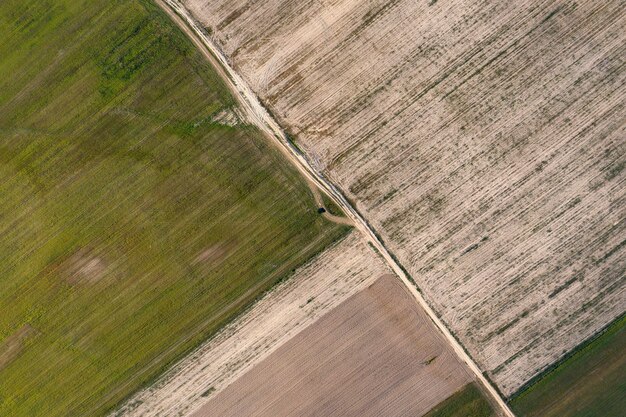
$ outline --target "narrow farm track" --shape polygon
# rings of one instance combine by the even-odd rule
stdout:
[[[312,260],[297,268],[288,280],[278,284],[251,307],[197,348],[171,367],[154,383],[137,392],[109,417],[151,417],[191,415],[214,397],[234,383],[299,334],[354,295],[359,293],[375,282],[378,277],[392,273],[380,258],[371,256],[371,251],[359,232],[353,230],[348,236],[328,247]]]
[[[427,303],[403,269],[359,212],[348,202],[340,190],[312,166],[307,159],[288,139],[284,131],[262,105],[256,95],[242,78],[231,66],[221,50],[204,32],[181,3],[176,0],[154,0],[190,38],[206,58],[210,60],[227,83],[244,111],[249,122],[254,124],[277,144],[282,152],[305,177],[329,196],[346,214],[352,221],[354,225],[378,251],[385,261],[401,280],[419,304],[448,341],[458,356],[468,367],[499,407],[504,416],[515,416],[496,389],[485,377],[477,365]]]
[[[200,51],[211,63],[230,89],[244,110],[247,121],[254,124],[274,140],[279,139],[279,148],[286,157],[305,175],[306,181],[314,197],[316,204],[320,207],[324,206],[319,190],[320,184],[315,178],[308,175],[302,170],[298,162],[293,159],[294,154],[285,148],[285,144],[298,155],[302,156],[298,150],[288,142],[284,132],[260,103],[252,91],[227,63],[221,52],[199,29],[193,19],[179,2],[155,0],[156,4],[160,6],[188,36]],[[327,211],[323,213],[323,217],[332,223],[354,226],[354,222],[348,218],[334,215]],[[265,123],[266,116],[271,123]],[[192,29],[188,25],[193,25]],[[280,138],[276,138],[277,133]]]

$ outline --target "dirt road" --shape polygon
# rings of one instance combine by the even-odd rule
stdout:
[[[136,393],[110,417],[153,417],[190,415],[263,361],[274,352],[301,332],[338,307],[342,302],[371,285],[379,276],[392,273],[380,258],[371,256],[370,250],[359,232],[353,230],[347,237],[323,251],[320,255],[298,268],[289,279],[279,284],[246,311],[168,370],[151,385]]]
[[[294,160],[294,154],[285,150],[284,144],[288,145],[293,151],[298,152],[288,141],[284,133],[258,101],[251,90],[239,76],[231,70],[224,57],[215,45],[206,43],[210,41],[199,28],[185,9],[177,2],[154,0],[189,37],[199,50],[211,63],[221,77],[226,81],[234,96],[245,111],[243,115],[247,122],[254,124],[271,137],[274,141],[278,140],[281,145],[278,149],[303,173],[319,207],[324,207],[323,202],[318,188],[320,184],[314,178],[303,171],[298,161]],[[327,220],[339,224],[354,226],[354,222],[347,218],[334,215],[327,211],[322,214]],[[265,123],[267,117],[272,124]],[[252,96],[255,100],[247,98]]]
[[[254,124],[276,142],[283,153],[306,178],[322,190],[341,208],[368,240],[377,250],[391,268],[400,278],[420,305],[443,334],[459,357],[471,370],[506,416],[515,416],[508,406],[475,363],[413,285],[407,275],[359,212],[349,203],[338,189],[319,172],[315,170],[306,158],[288,139],[284,131],[262,105],[256,95],[242,78],[230,65],[220,48],[209,38],[185,8],[176,0],[155,0],[156,4],[163,8],[190,38],[207,59],[211,61],[227,83],[240,104],[249,122]]]
[[[290,416],[306,417],[321,416],[399,417],[404,416],[422,416],[472,381],[471,372],[463,365],[440,333],[432,325],[424,310],[416,304],[402,283],[394,275],[385,275],[338,306],[286,343],[209,401],[195,413],[192,417],[234,417],[238,416],[259,417]]]
[[[311,190],[314,196],[315,201],[318,207],[323,208],[326,210],[323,214],[324,218],[330,221],[338,224],[342,224],[352,226],[354,226],[354,222],[349,219],[350,218],[335,215],[329,212],[328,208],[324,204],[322,196],[317,186],[309,182],[308,182]]]

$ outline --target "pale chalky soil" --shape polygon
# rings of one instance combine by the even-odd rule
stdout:
[[[185,4],[210,31],[237,68],[284,125],[296,134],[299,146],[351,198],[417,282],[429,302],[506,396],[624,311],[626,303],[626,175],[625,110],[626,10],[621,1],[587,2],[557,1],[357,0],[185,0]]]
[[[417,304],[397,277],[388,274],[348,299],[284,345],[215,397],[192,416],[197,417],[274,417],[353,416],[368,417],[420,416],[424,414],[470,381],[471,377],[424,311]]]
[[[171,369],[154,385],[138,393],[113,415],[123,416],[168,416],[187,415],[201,406],[293,337],[352,295],[371,284],[377,277],[390,272],[380,259],[373,255],[358,233],[352,232],[347,238],[322,253],[318,257],[296,271],[292,277],[272,290],[238,319]]]

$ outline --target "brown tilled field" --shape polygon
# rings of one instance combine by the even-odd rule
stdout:
[[[373,283],[377,277],[390,272],[381,259],[372,255],[371,251],[358,232],[352,232],[346,238],[324,251],[315,258],[295,271],[289,279],[275,287],[246,312],[231,323],[215,336],[174,366],[153,385],[139,392],[126,402],[116,415],[135,417],[188,415],[211,399],[289,340],[347,299]]]
[[[425,413],[469,382],[471,377],[428,318],[395,276],[385,275],[367,288],[353,296],[299,334],[212,399],[193,416],[199,417],[218,416],[272,416],[321,416],[340,415],[363,416],[417,416]]]
[[[545,1],[412,0],[326,1],[272,0],[260,3],[248,0],[187,0],[183,1],[219,43],[233,63],[314,162],[345,191],[408,270],[434,308],[506,396],[620,314],[626,304],[626,169],[626,88],[626,9],[619,0],[601,2]]]

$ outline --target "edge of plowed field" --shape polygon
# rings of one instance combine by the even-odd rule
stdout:
[[[315,169],[301,151],[289,141],[285,132],[262,104],[256,95],[241,76],[233,68],[222,51],[207,35],[185,7],[177,0],[154,0],[190,38],[207,59],[211,61],[226,82],[244,111],[249,123],[253,123],[273,141],[277,144],[280,150],[307,179],[318,187],[341,208],[359,230],[401,280],[419,304],[426,312],[435,325],[448,341],[457,355],[470,369],[505,417],[515,417],[513,413],[495,386],[488,380],[468,353],[425,300],[408,274],[386,247],[379,236],[357,210],[350,204],[341,191],[320,172]]]

